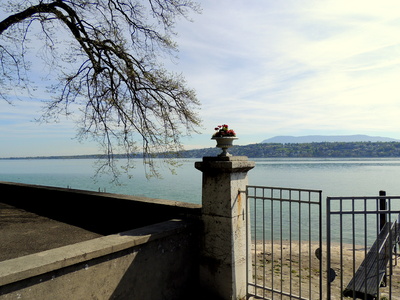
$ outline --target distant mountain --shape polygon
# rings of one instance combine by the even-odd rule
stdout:
[[[400,140],[391,138],[375,136],[361,135],[340,135],[334,136],[312,135],[307,136],[278,136],[264,140],[262,143],[279,143],[283,144],[290,143],[307,143],[336,142],[399,142]]]

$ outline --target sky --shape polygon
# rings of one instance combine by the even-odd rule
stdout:
[[[166,69],[184,74],[188,86],[196,90],[197,96],[202,105],[199,114],[202,121],[201,133],[183,140],[186,149],[209,147],[214,147],[215,142],[210,140],[216,125],[227,124],[236,131],[238,139],[234,144],[243,145],[257,143],[277,135],[343,135],[362,134],[400,139],[400,1],[342,0],[287,0],[283,1],[267,0],[202,0],[202,14],[191,14],[192,22],[181,19],[176,25],[179,60],[165,60]],[[39,124],[32,121],[40,116],[39,102],[21,99],[12,106],[0,100],[0,157],[21,156],[87,154],[99,152],[97,146],[89,142],[80,143],[75,139],[76,129],[72,120],[61,119],[58,124]]]

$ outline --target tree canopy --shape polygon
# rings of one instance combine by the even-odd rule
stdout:
[[[156,172],[152,159],[153,155],[158,152],[174,152],[182,149],[181,138],[195,132],[200,123],[197,111],[200,105],[193,90],[187,87],[183,75],[171,73],[165,70],[160,60],[164,55],[173,56],[178,47],[173,40],[175,20],[179,17],[188,18],[190,12],[199,12],[199,6],[190,0],[14,0],[10,1],[0,0],[0,6],[6,17],[0,21],[0,97],[10,103],[13,90],[24,90],[34,94],[35,86],[31,79],[31,71],[32,54],[29,47],[33,44],[40,49],[38,55],[42,60],[42,64],[51,72],[57,74],[57,78],[45,90],[51,94],[51,100],[45,103],[43,120],[50,121],[57,118],[60,114],[71,114],[71,104],[79,106],[80,115],[78,136],[82,138],[93,138],[98,141],[109,158],[107,165],[112,167],[113,155],[122,151],[128,155],[138,152],[142,154],[152,173]]]

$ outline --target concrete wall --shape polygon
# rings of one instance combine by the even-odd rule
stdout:
[[[171,220],[165,222],[113,235],[103,237],[22,257],[0,262],[0,299],[36,299],[40,300],[69,299],[144,299],[148,300],[173,299],[191,299],[196,298],[189,294],[195,290],[198,279],[198,238],[196,234],[198,226],[189,221],[177,220]]]
[[[2,196],[0,201],[31,212],[59,221],[69,224],[103,235],[107,235],[125,231],[176,218],[198,218],[201,213],[201,206],[199,205],[175,201],[123,195],[68,189],[4,182],[0,182],[0,192]]]
[[[199,219],[202,206],[192,204],[166,200],[39,186],[0,182],[1,202],[59,221],[79,227],[103,235],[102,237],[0,262],[0,300],[7,299],[75,299],[194,299],[193,295],[187,295],[197,290],[199,267]]]
[[[249,215],[242,194],[247,184],[247,172],[256,165],[245,157],[222,156],[205,158],[200,162],[196,162],[195,167],[203,172],[202,197],[204,212],[199,205],[164,200],[73,190],[0,182],[1,202],[24,210],[105,236],[83,242],[0,262],[0,299],[158,299],[216,299],[237,300],[246,298],[247,277],[246,270],[246,219]]]

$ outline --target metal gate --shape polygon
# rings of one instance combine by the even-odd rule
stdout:
[[[250,220],[248,226],[248,243],[247,247],[248,267],[248,295],[260,299],[322,299],[322,227],[322,213],[321,202],[322,192],[318,190],[294,189],[273,187],[247,186],[247,201],[250,212]]]
[[[379,197],[327,197],[327,268],[328,272],[327,291],[327,299],[343,299],[347,297],[354,299],[400,299],[400,266],[396,266],[398,257],[397,250],[400,232],[398,222],[400,210],[400,197],[386,197],[384,192],[381,192]]]

